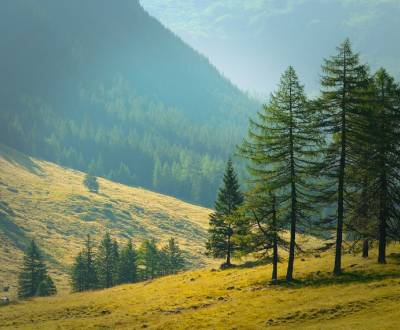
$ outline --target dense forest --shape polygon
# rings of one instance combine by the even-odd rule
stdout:
[[[0,63],[2,89],[0,93],[0,142],[31,155],[127,184],[141,186],[207,206],[212,206],[225,161],[245,134],[247,117],[257,110],[258,104],[246,96],[221,75],[206,59],[188,46],[144,11],[138,2],[123,0],[116,6],[103,0],[56,2],[48,0],[12,1],[7,0],[2,5],[0,25],[5,37],[1,40],[2,57]]]

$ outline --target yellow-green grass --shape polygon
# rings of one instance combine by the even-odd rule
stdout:
[[[100,190],[98,194],[90,193],[83,184],[84,173],[61,167],[51,163],[31,158],[0,144],[0,291],[6,286],[12,286],[8,295],[15,298],[17,273],[22,259],[22,252],[31,239],[35,239],[45,255],[51,274],[55,279],[59,291],[69,291],[69,282],[67,274],[74,257],[83,246],[85,236],[89,233],[97,243],[107,230],[123,244],[129,236],[137,246],[146,238],[155,238],[162,244],[171,237],[175,237],[183,250],[187,251],[194,266],[208,265],[210,260],[205,257],[205,241],[208,222],[209,209],[189,204],[174,198],[159,194],[143,189],[130,187],[99,178]]]
[[[292,286],[281,283],[277,286],[270,285],[271,266],[267,265],[250,268],[235,268],[222,271],[209,269],[203,269],[157,279],[152,281],[116,287],[108,290],[74,294],[65,294],[49,298],[40,298],[0,308],[0,328],[20,329],[139,329],[143,328],[156,329],[359,329],[399,329],[400,315],[400,254],[395,254],[400,249],[398,245],[389,247],[388,265],[376,265],[376,250],[367,261],[359,256],[347,255],[343,256],[344,276],[334,277],[330,274],[333,266],[333,255],[330,250],[317,257],[311,255],[302,259],[298,258],[295,264],[295,276],[297,280]],[[280,276],[283,279],[286,264],[279,264]]]

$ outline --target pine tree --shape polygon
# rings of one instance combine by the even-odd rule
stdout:
[[[319,144],[322,142],[317,126],[314,109],[307,101],[304,92],[304,88],[300,83],[294,69],[290,66],[282,76],[276,93],[271,96],[271,100],[258,115],[258,120],[251,120],[248,140],[239,148],[241,155],[251,161],[247,169],[252,177],[251,181],[263,185],[267,184],[279,203],[277,207],[283,218],[287,220],[290,231],[290,238],[289,255],[286,280],[290,282],[293,278],[293,271],[296,243],[296,234],[299,221],[305,223],[313,209],[309,200],[313,199],[311,181],[313,173],[312,169],[316,166],[320,148]]]
[[[93,289],[97,288],[98,284],[97,274],[96,272],[93,249],[93,244],[91,240],[90,235],[88,235],[85,244],[85,249],[78,254],[73,265],[71,275],[72,285],[73,291],[79,292]]]
[[[234,245],[232,241],[232,237],[236,230],[235,225],[231,220],[232,215],[243,202],[243,198],[235,171],[231,160],[229,159],[227,163],[222,186],[219,190],[216,202],[215,203],[215,211],[211,214],[210,219],[209,238],[206,247],[208,251],[213,257],[220,258],[225,257],[226,261],[225,266],[231,266],[231,257],[236,247]]]
[[[96,267],[99,284],[100,288],[109,288],[114,285],[115,273],[115,257],[114,259],[115,254],[114,245],[109,233],[106,233],[103,238],[99,246],[98,251],[96,257]]]
[[[185,266],[185,261],[181,250],[176,242],[174,238],[170,238],[167,245],[163,247],[162,251],[163,265],[165,275],[172,274],[174,274]]]
[[[154,239],[144,241],[140,249],[140,255],[141,263],[144,269],[144,279],[152,279],[158,276],[160,272],[160,253],[157,247],[156,243]]]
[[[323,165],[326,179],[330,179],[328,186],[324,193],[326,201],[331,204],[336,197],[337,209],[336,232],[336,247],[334,272],[335,276],[341,274],[341,263],[343,232],[343,227],[345,219],[345,203],[347,199],[344,191],[350,191],[350,183],[347,176],[347,171],[350,165],[356,161],[357,157],[358,145],[365,143],[359,133],[365,131],[364,123],[366,118],[362,112],[363,104],[363,94],[368,83],[367,68],[359,63],[359,55],[352,52],[350,41],[346,40],[337,48],[338,54],[327,59],[322,67],[323,75],[321,82],[322,86],[322,108],[323,112],[322,125],[331,142],[326,152],[326,156]]]
[[[113,279],[113,285],[119,284],[119,276],[118,271],[120,260],[120,254],[118,242],[114,239],[113,241],[112,248],[112,259]]]
[[[134,283],[137,279],[136,253],[133,247],[132,241],[130,239],[127,244],[121,251],[119,260],[118,273],[118,282],[122,284],[127,283]]]
[[[251,188],[246,194],[245,202],[242,208],[242,213],[239,218],[244,220],[247,224],[248,230],[246,234],[241,237],[241,243],[242,249],[246,254],[251,253],[262,258],[269,257],[271,249],[272,251],[272,263],[273,267],[272,274],[272,283],[277,284],[278,264],[279,259],[278,250],[279,246],[287,249],[288,245],[281,234],[284,229],[281,222],[278,218],[276,197],[270,193],[268,187],[266,187],[259,184]]]
[[[80,252],[75,258],[74,264],[73,264],[71,272],[71,278],[72,290],[75,292],[81,292],[86,290],[87,288],[87,282],[85,257],[83,252]]]
[[[399,146],[400,130],[400,118],[399,87],[391,76],[383,69],[379,69],[373,77],[374,83],[374,108],[373,121],[375,125],[372,135],[371,154],[373,174],[373,181],[371,185],[374,196],[378,196],[378,237],[379,241],[378,258],[378,263],[386,263],[386,247],[389,233],[391,228],[396,227],[400,217],[400,212],[399,208],[400,202],[400,150]]]
[[[57,292],[57,290],[53,281],[50,276],[46,276],[46,278],[42,281],[40,283],[37,289],[36,295],[42,297],[51,296],[56,294]]]
[[[90,290],[94,289],[98,287],[98,280],[95,263],[95,255],[93,249],[93,243],[89,234],[88,234],[86,239],[85,246],[83,253],[85,265],[85,272],[86,276],[85,285],[85,290]]]
[[[40,251],[34,240],[32,240],[27,250],[24,255],[22,268],[18,280],[18,298],[27,298],[35,296],[37,292],[40,283],[47,278],[47,270],[45,265]]]

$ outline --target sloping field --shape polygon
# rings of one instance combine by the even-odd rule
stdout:
[[[162,245],[171,237],[175,237],[183,250],[188,251],[188,258],[195,267],[208,264],[209,260],[204,256],[209,209],[189,204],[174,198],[155,193],[139,188],[133,188],[99,178],[100,190],[98,194],[91,193],[82,185],[84,173],[61,167],[51,163],[30,158],[10,148],[0,145],[0,288],[11,286],[10,296],[15,296],[15,287],[18,268],[22,259],[22,252],[30,240],[34,238],[44,253],[59,290],[68,290],[68,279],[66,275],[74,257],[81,248],[87,234],[91,234],[94,240],[98,242],[103,234],[108,231],[122,243],[131,237],[137,246],[145,238],[156,238]]]

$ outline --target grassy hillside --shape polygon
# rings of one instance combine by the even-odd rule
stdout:
[[[74,257],[83,245],[83,240],[89,232],[97,242],[107,230],[122,243],[130,236],[137,245],[145,238],[155,238],[161,243],[174,236],[183,249],[188,252],[188,257],[195,267],[208,263],[204,254],[204,248],[209,209],[185,203],[179,200],[142,189],[129,187],[99,178],[100,190],[99,194],[90,193],[82,184],[84,174],[43,161],[33,159],[0,144],[0,289],[11,284],[11,296],[15,295],[16,276],[22,256],[22,250],[33,237],[45,254],[52,274],[56,279],[58,288],[62,291],[68,290],[68,280],[66,273]]]
[[[159,329],[263,329],[269,326],[274,329],[398,329],[400,294],[400,254],[393,252],[399,250],[399,246],[392,246],[389,251],[388,265],[376,265],[375,260],[375,250],[371,259],[365,260],[358,256],[344,255],[344,268],[345,274],[341,277],[332,277],[329,272],[332,268],[333,254],[329,251],[317,257],[313,255],[298,260],[295,266],[297,282],[289,287],[283,284],[276,287],[269,285],[271,266],[262,266],[251,268],[239,268],[222,271],[206,269],[184,273],[147,282],[116,287],[108,290],[78,294],[60,295],[56,297],[23,302],[0,309],[0,328],[55,329],[94,329],[107,328],[138,329],[142,328]],[[280,274],[283,278],[284,267],[280,264]]]

